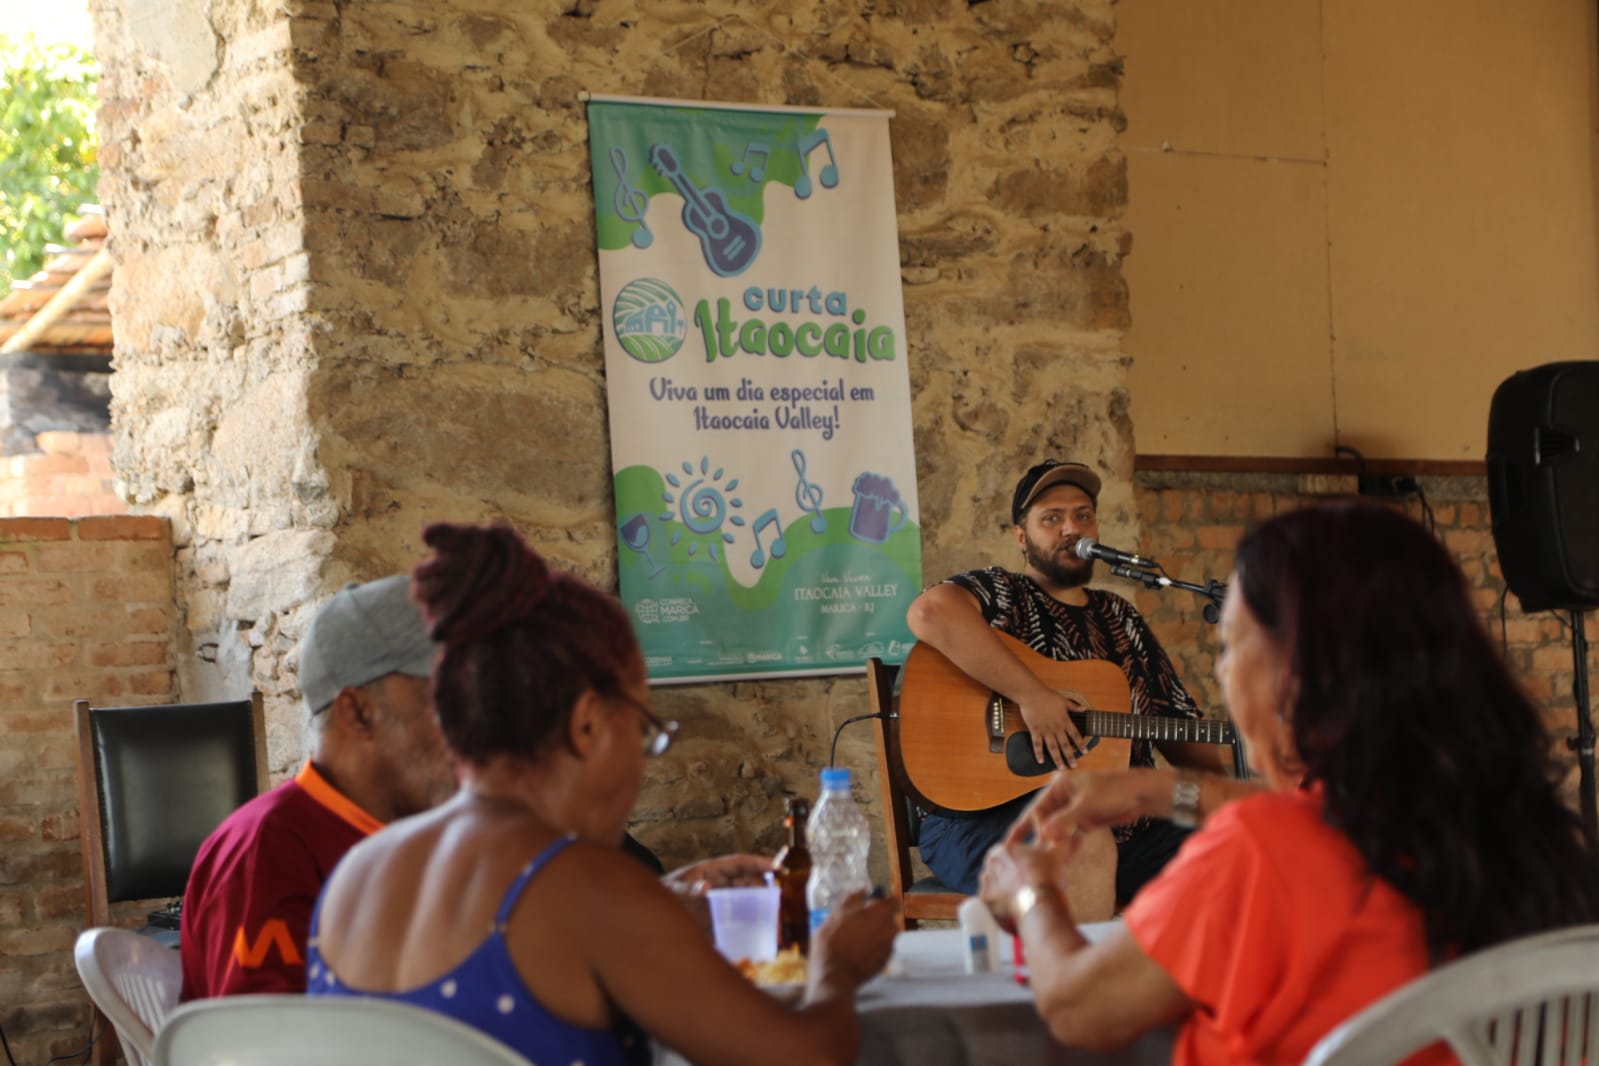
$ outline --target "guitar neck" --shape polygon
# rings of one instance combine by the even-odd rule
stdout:
[[[683,198],[703,214],[712,210],[702,197],[701,191],[687,178],[675,156],[669,149],[663,150],[658,148],[652,156],[652,162],[656,168],[674,187]]]
[[[709,214],[714,210],[704,199],[700,190],[679,171],[666,175],[670,181],[687,202],[691,203],[700,214]]]
[[[1139,715],[1091,710],[1069,712],[1074,724],[1084,735],[1142,740],[1228,744],[1233,743],[1235,732],[1231,723],[1210,719],[1185,719],[1153,715]]]

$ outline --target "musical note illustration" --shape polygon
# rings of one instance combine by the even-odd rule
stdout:
[[[743,158],[730,164],[729,169],[734,176],[741,176],[748,172],[748,180],[752,183],[758,184],[764,180],[772,150],[770,145],[757,141],[747,144]]]
[[[757,518],[751,527],[757,546],[750,558],[751,565],[758,569],[763,568],[767,560],[767,550],[761,543],[762,530],[778,524],[779,519],[777,510],[774,506]],[[785,554],[786,546],[780,528],[777,536],[770,546],[770,558],[775,559],[780,558]]]
[[[819,146],[825,146],[829,162],[821,168],[819,175],[822,186],[826,188],[833,188],[838,185],[840,178],[839,170],[828,131],[818,130],[799,141],[797,148],[801,170],[801,174],[794,182],[793,188],[797,197],[801,199],[808,199],[814,189],[810,175],[809,157],[813,150]]]
[[[806,479],[806,459],[802,450],[796,448],[790,455],[798,477],[796,488],[796,504],[804,512],[813,514],[809,525],[813,533],[823,533],[827,527],[827,519],[823,516],[821,506],[823,495],[822,488]]]
[[[715,187],[699,188],[685,175],[673,149],[667,144],[656,144],[650,150],[652,166],[671,183],[684,198],[682,219],[687,229],[699,238],[706,263],[717,276],[728,277],[738,275],[753,262],[760,249],[761,233],[752,220],[731,209],[725,195]]]
[[[647,550],[651,537],[651,533],[646,514],[638,513],[629,518],[620,528],[619,532],[623,543],[630,549],[642,555],[652,569],[648,577],[652,579],[666,568],[665,564],[657,563]]]
[[[618,178],[613,204],[616,214],[625,221],[635,223],[638,227],[632,234],[631,241],[635,247],[642,250],[650,246],[653,240],[653,234],[643,219],[648,206],[648,196],[640,190],[631,186],[627,179],[628,165],[625,151],[619,146],[613,146],[610,151],[610,159]]]

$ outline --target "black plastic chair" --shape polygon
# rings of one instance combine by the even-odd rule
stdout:
[[[111,903],[135,900],[180,899],[200,844],[233,811],[266,788],[269,781],[261,694],[255,691],[248,699],[219,703],[97,708],[82,700],[73,702],[77,733],[80,830],[85,876],[87,928],[111,926]],[[163,930],[153,921],[143,931],[176,948],[176,920]],[[108,1063],[115,1054],[115,1041],[97,1042],[95,1063]]]
[[[83,699],[74,703],[78,740],[79,804],[89,927],[111,925],[110,902],[181,897],[198,847],[227,815],[268,786],[268,772],[261,695],[255,692],[248,699],[221,703],[95,708]]]

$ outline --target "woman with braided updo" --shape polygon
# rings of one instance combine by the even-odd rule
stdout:
[[[754,987],[723,959],[674,894],[618,848],[643,776],[645,758],[666,751],[677,729],[651,712],[642,658],[625,614],[617,602],[573,575],[554,571],[509,528],[433,525],[423,535],[434,554],[413,573],[413,589],[441,651],[433,672],[434,699],[444,739],[456,759],[461,785],[455,798],[430,812],[391,825],[351,851],[328,882],[313,925],[307,969],[310,994],[377,995],[437,1010],[473,1025],[536,1061],[598,1066],[649,1061],[648,1035],[703,1063],[853,1062],[858,1041],[853,992],[887,963],[896,925],[891,904],[854,899],[814,936],[806,1005],[794,1011]]]

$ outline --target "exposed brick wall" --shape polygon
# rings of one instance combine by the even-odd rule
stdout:
[[[1507,596],[1491,531],[1485,479],[1478,477],[1419,477],[1439,537],[1462,568],[1471,586],[1474,602],[1497,647],[1503,641],[1507,664],[1545,716],[1558,759],[1567,769],[1568,799],[1576,803],[1577,776],[1574,755],[1564,741],[1576,733],[1572,640],[1562,616],[1550,612],[1524,613],[1514,593]],[[1353,492],[1355,478],[1197,473],[1142,473],[1136,480],[1141,533],[1139,552],[1160,560],[1173,578],[1202,586],[1209,577],[1225,581],[1231,569],[1234,544],[1250,523],[1293,508]],[[1132,583],[1109,577],[1100,583],[1131,598],[1148,619],[1202,708],[1215,717],[1225,714],[1213,672],[1217,644],[1215,628],[1202,620],[1203,597],[1181,590],[1148,591]],[[1590,647],[1589,676],[1599,682],[1599,650],[1591,647],[1599,633],[1591,611],[1585,616]],[[1418,521],[1425,517],[1419,500],[1395,502]]]
[[[125,514],[129,507],[116,491],[111,461],[111,434],[46,431],[36,437],[41,452],[5,457],[0,464],[0,517],[21,516],[72,516]]]
[[[83,698],[105,704],[155,704],[176,699],[172,653],[174,629],[172,537],[166,520],[146,515],[80,518],[0,518],[0,1019],[18,1063],[39,1063],[83,1046],[87,1032],[87,1002],[72,963],[72,945],[86,921],[78,822],[72,700]],[[131,903],[118,909],[129,920],[150,908]]]

